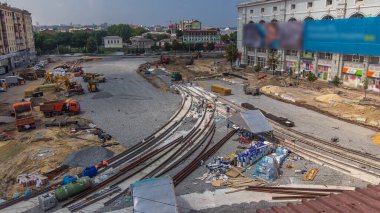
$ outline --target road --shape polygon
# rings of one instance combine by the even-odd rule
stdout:
[[[231,84],[220,81],[213,80],[205,82],[209,90],[211,84],[216,83],[225,85],[230,88],[232,88],[232,95],[224,97],[238,104],[246,102],[275,115],[285,117],[295,122],[296,127],[293,127],[297,130],[329,141],[333,137],[339,137],[339,144],[345,147],[373,154],[380,157],[380,146],[376,145],[371,141],[371,137],[376,134],[373,130],[336,119],[308,109],[279,101],[263,95],[259,97],[248,96],[243,93],[242,85],[238,84]]]
[[[140,64],[144,63],[146,59],[132,59],[106,58],[101,61],[87,63],[83,65],[85,72],[90,72],[103,73],[109,81],[99,84],[100,92],[78,96],[83,111],[83,116],[93,121],[100,127],[116,138],[119,142],[128,147],[143,139],[167,122],[170,118],[180,106],[181,101],[181,97],[168,92],[162,92],[154,87],[136,72],[136,70]],[[85,86],[85,82],[81,85]]]

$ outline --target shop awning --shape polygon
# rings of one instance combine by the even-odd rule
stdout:
[[[352,75],[361,76],[363,75],[363,70],[355,68],[346,67],[345,66],[342,70],[343,73],[352,74]]]
[[[368,71],[367,73],[367,77],[378,78],[380,78],[380,71]]]

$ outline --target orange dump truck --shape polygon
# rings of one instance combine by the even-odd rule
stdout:
[[[79,114],[80,110],[80,105],[78,101],[70,99],[65,99],[67,100],[63,100],[46,102],[40,105],[40,111],[44,113],[45,117],[50,117],[64,114],[65,113],[69,114],[70,115]]]
[[[35,128],[35,117],[34,119],[33,112],[31,102],[19,102],[21,103],[17,103],[13,104],[13,110],[16,120],[16,124],[18,131],[21,131],[27,129],[31,129]]]
[[[218,93],[224,96],[231,95],[231,89],[217,84],[213,84],[212,86],[211,84],[211,91],[217,93]]]

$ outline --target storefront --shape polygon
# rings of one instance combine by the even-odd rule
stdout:
[[[286,64],[286,71],[292,73],[296,73],[297,71],[297,65],[298,65],[296,61],[287,61]]]
[[[329,80],[330,78],[330,76],[329,76],[332,70],[331,71],[331,66],[322,65],[318,65],[317,73],[317,77],[322,80]]]
[[[350,67],[345,67],[342,69],[343,83],[344,85],[352,87],[356,87],[355,88],[362,84],[361,80],[363,73],[363,69],[354,68]]]
[[[370,69],[367,73],[368,83],[368,90],[374,91],[376,92],[380,92],[380,71],[370,71]]]
[[[309,59],[302,59],[301,70],[302,73],[303,71],[303,75],[306,76],[311,72],[315,71],[314,70],[313,64],[313,60]]]

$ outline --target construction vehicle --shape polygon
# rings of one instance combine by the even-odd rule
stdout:
[[[35,119],[33,115],[32,105],[31,102],[19,102],[21,103],[17,103],[13,104],[12,109],[14,115],[16,120],[16,126],[19,132],[25,129],[33,129],[37,126],[35,124]]]
[[[105,76],[103,74],[93,73],[85,73],[83,77],[84,82],[89,82],[90,80],[95,81],[101,83],[105,82],[106,80]]]
[[[182,79],[182,75],[178,72],[173,72],[171,75],[171,80],[174,81],[181,81]]]
[[[71,85],[69,89],[67,91],[67,96],[70,97],[74,95],[81,95],[85,93],[83,88],[81,84],[73,84],[75,85]]]
[[[36,80],[38,79],[38,75],[37,74],[34,70],[30,69],[26,69],[28,70],[24,70],[17,72],[17,74],[18,76],[24,78],[26,80],[31,81]]]
[[[257,87],[252,85],[246,84],[244,84],[243,89],[244,93],[247,95],[259,96],[261,95],[260,88]]]
[[[7,85],[14,86],[23,85],[25,84],[25,80],[23,78],[16,76],[7,76],[6,78],[5,76],[5,80],[7,84]]]
[[[79,114],[80,110],[80,105],[78,101],[70,99],[65,99],[67,100],[63,100],[46,102],[40,105],[40,111],[43,112],[45,117],[50,117],[64,114],[65,113],[72,115]]]
[[[170,59],[169,56],[165,55],[161,55],[160,60],[160,64],[169,64],[170,63]]]
[[[89,81],[87,86],[88,90],[88,92],[92,93],[93,92],[98,92],[99,90],[98,91],[98,86],[96,82],[92,81]]]

